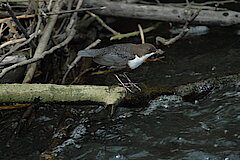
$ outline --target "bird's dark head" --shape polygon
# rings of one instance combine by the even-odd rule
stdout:
[[[137,46],[139,50],[137,54],[138,54],[139,57],[141,57],[147,54],[152,53],[157,51],[156,47],[153,45],[149,43],[146,43],[142,44],[138,44]]]
[[[131,51],[135,56],[135,58],[128,61],[128,64],[129,68],[134,69],[138,67],[139,66],[150,57],[156,54],[157,52],[158,54],[158,51],[154,45],[147,43],[143,44],[140,44],[134,45],[131,47],[132,51]]]

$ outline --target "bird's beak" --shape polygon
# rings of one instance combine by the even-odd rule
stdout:
[[[156,49],[158,50],[154,53],[157,54],[161,55],[165,52],[164,51],[160,49]]]
[[[155,56],[150,56],[153,58],[146,59],[145,62],[152,61],[158,61],[164,58],[164,56],[159,56],[162,55],[163,55],[164,51],[160,49],[158,49],[154,52],[153,52]]]

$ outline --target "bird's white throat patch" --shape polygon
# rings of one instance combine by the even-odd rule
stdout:
[[[141,57],[138,57],[136,54],[135,57],[133,60],[129,60],[128,62],[128,66],[132,69],[134,69],[138,67],[148,58],[154,54],[156,53],[154,52],[152,53],[150,53],[145,55]]]

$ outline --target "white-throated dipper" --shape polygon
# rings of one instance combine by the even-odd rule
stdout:
[[[163,53],[163,51],[159,49],[156,49],[154,45],[148,43],[142,44],[123,43],[125,44],[116,44],[106,47],[98,49],[82,50],[78,52],[78,56],[85,57],[92,57],[94,62],[95,62],[101,65],[106,66],[113,72],[118,71],[125,71],[131,69],[135,69],[141,65],[146,59],[153,55],[157,53]],[[122,84],[123,84],[117,76],[115,75],[120,82]],[[128,78],[129,82],[131,81]]]

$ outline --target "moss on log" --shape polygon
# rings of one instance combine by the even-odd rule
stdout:
[[[121,87],[111,86],[113,87],[105,86],[99,86],[77,85],[66,85],[44,84],[0,84],[0,103],[4,103],[25,102],[34,102],[38,99],[42,102],[72,102],[85,101],[89,101],[108,104],[117,104],[125,95],[125,89]]]

